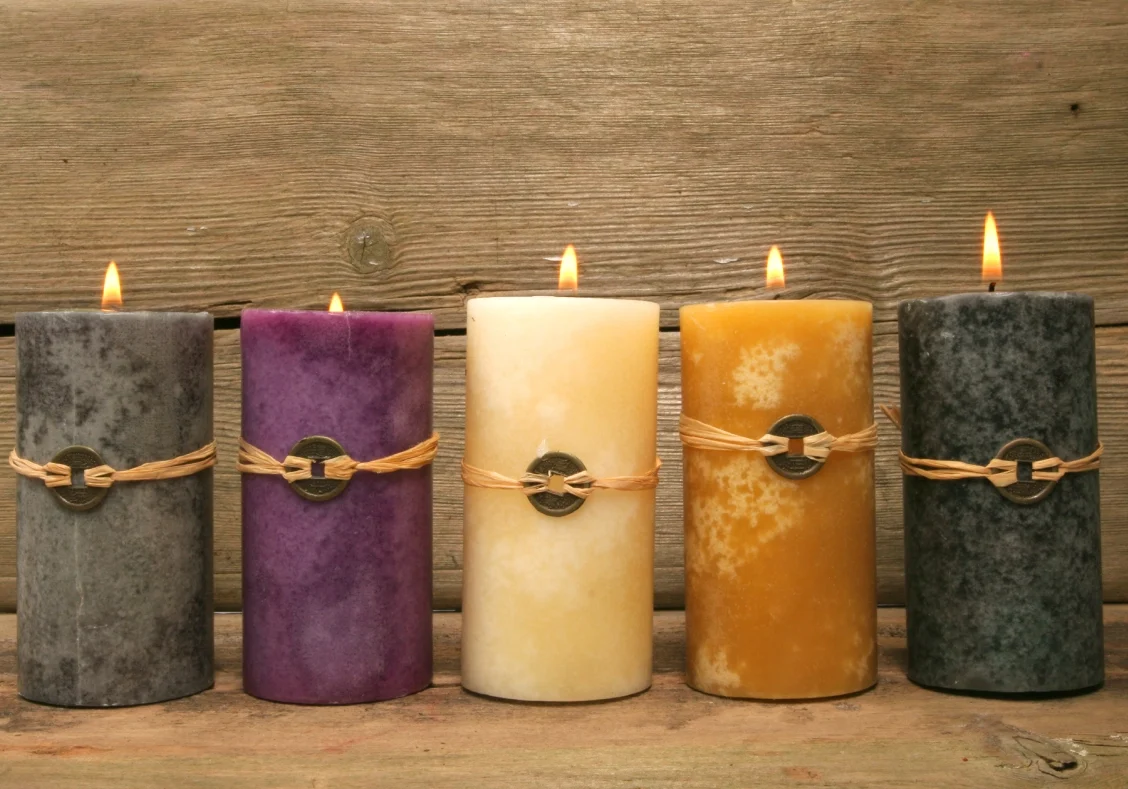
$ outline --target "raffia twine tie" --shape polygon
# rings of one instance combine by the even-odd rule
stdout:
[[[951,480],[985,478],[998,488],[1010,487],[1018,482],[1019,461],[994,458],[985,465],[980,465],[958,461],[915,458],[908,456],[899,449],[898,454],[900,466],[904,474],[934,480]],[[1059,481],[1066,473],[1078,473],[1100,469],[1100,459],[1103,454],[1103,444],[1098,442],[1097,448],[1085,457],[1068,461],[1052,457],[1031,462],[1031,481]],[[901,427],[901,409],[882,404],[879,408],[900,431]]]
[[[349,481],[358,471],[380,474],[422,468],[432,463],[437,453],[440,435],[436,432],[427,439],[406,450],[378,459],[367,461],[357,461],[346,454],[323,460],[323,478]],[[289,455],[281,462],[240,437],[238,457],[236,467],[241,473],[282,476],[289,483],[312,478],[314,461],[308,458]]]
[[[466,485],[482,488],[504,490],[518,490],[529,496],[547,492],[563,495],[569,494],[585,500],[597,489],[625,491],[638,491],[652,489],[657,486],[661,461],[656,458],[654,467],[643,474],[634,476],[595,477],[586,470],[564,477],[562,481],[562,490],[556,492],[550,488],[550,475],[528,472],[518,479],[469,465],[464,458],[461,463],[461,478]]]
[[[117,482],[127,482],[161,480],[189,476],[214,466],[216,462],[216,443],[212,441],[200,449],[175,458],[150,462],[126,470],[116,470],[105,464],[83,470],[86,487],[108,488]],[[9,465],[19,474],[26,477],[43,480],[47,488],[66,487],[72,485],[72,468],[64,464],[52,462],[42,465],[22,457],[13,448],[8,458]]]
[[[767,457],[788,453],[791,439],[770,434],[754,439],[732,433],[682,414],[680,418],[679,429],[682,444],[691,448],[708,450],[757,452]],[[877,424],[873,424],[858,432],[837,437],[825,431],[803,437],[803,455],[811,460],[821,463],[825,462],[832,452],[860,452],[875,449],[877,442]]]

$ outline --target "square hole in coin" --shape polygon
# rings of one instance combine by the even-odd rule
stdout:
[[[1019,460],[1017,463],[1017,477],[1020,482],[1028,482],[1032,481],[1032,476],[1033,472],[1032,461]]]

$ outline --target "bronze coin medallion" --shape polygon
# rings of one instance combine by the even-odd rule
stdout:
[[[1007,499],[1018,504],[1032,504],[1045,499],[1056,484],[1057,480],[1043,480],[1023,479],[1022,465],[1049,458],[1054,456],[1048,447],[1035,439],[1020,438],[1006,444],[995,457],[999,459],[1019,462],[1019,481],[1009,486],[995,488]]]
[[[321,502],[330,500],[341,494],[349,483],[347,479],[328,479],[322,476],[317,476],[316,466],[313,477],[294,481],[290,483],[293,490],[307,500]],[[292,456],[306,458],[317,463],[322,463],[326,460],[346,454],[341,445],[333,439],[322,436],[309,436],[296,443],[289,453]]]
[[[771,456],[765,458],[771,468],[780,475],[786,478],[795,480],[807,478],[817,473],[824,464],[800,454],[793,454],[789,452]],[[789,439],[801,439],[807,436],[823,432],[821,425],[811,417],[801,414],[794,414],[782,418],[772,425],[767,433]]]
[[[77,511],[86,511],[98,507],[109,492],[110,487],[75,486],[75,471],[83,471],[105,464],[96,451],[88,447],[75,445],[63,449],[52,458],[52,462],[68,466],[72,471],[71,485],[51,488],[60,502],[69,509]]]
[[[560,517],[570,514],[584,505],[585,499],[568,492],[546,491],[527,496],[528,500],[539,512],[552,517]],[[550,478],[557,477],[564,478],[585,470],[583,463],[574,456],[560,452],[548,452],[531,463],[527,469],[528,473],[545,475]]]

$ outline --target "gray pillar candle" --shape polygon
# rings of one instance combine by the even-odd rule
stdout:
[[[190,476],[157,481],[117,482],[95,510],[68,510],[39,479],[18,478],[18,691],[26,699],[59,705],[100,707],[150,703],[193,694],[213,683],[212,470]],[[115,470],[176,457],[201,448],[212,440],[212,319],[208,314],[57,312],[17,315],[17,450],[22,457],[43,465],[71,444],[91,447]]]
[[[1103,682],[1099,490],[1098,471],[1066,474],[1041,502],[1022,504],[1009,500],[986,479],[938,481],[905,475],[904,498],[909,677],[920,684],[948,689],[1006,693],[1075,691]],[[1088,296],[1046,293],[984,293],[905,302],[899,306],[903,452],[910,457],[987,464],[1009,442],[1022,437],[1041,441],[1059,459],[1085,458],[1098,446],[1093,305]]]

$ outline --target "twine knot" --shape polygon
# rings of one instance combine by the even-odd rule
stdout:
[[[129,469],[117,470],[105,464],[82,470],[85,487],[100,488],[109,488],[117,482],[149,481],[189,476],[214,466],[216,462],[216,443],[212,441],[197,450],[174,458],[146,463]],[[42,465],[23,457],[14,449],[9,453],[8,464],[19,474],[28,478],[41,479],[48,488],[68,487],[72,485],[73,470],[70,466],[52,461]]]
[[[754,439],[732,433],[682,414],[679,423],[679,431],[682,443],[691,448],[708,450],[756,452],[768,457],[784,454],[790,451],[791,438],[768,433],[758,439]],[[858,432],[837,437],[825,430],[802,438],[803,456],[818,463],[824,463],[833,452],[859,452],[875,449],[877,442],[877,427],[874,423]]]
[[[898,454],[900,466],[904,474],[934,480],[951,480],[985,478],[997,488],[1007,488],[1021,481],[1019,475],[1020,461],[996,457],[982,465],[953,460],[942,460],[910,457],[899,449]],[[1031,469],[1030,481],[1058,482],[1066,473],[1076,473],[1099,470],[1104,445],[1098,441],[1096,449],[1085,457],[1067,461],[1055,456],[1029,461]],[[900,431],[902,424],[901,409],[883,404],[879,408]]]
[[[430,437],[406,450],[374,460],[357,461],[346,454],[320,461],[316,461],[309,458],[288,455],[280,462],[270,455],[241,438],[236,468],[242,473],[282,476],[288,483],[314,478],[314,463],[321,465],[323,478],[337,480],[351,480],[355,474],[362,471],[379,474],[425,467],[433,461],[437,453],[440,436],[436,431]]]
[[[461,463],[461,477],[465,484],[474,487],[503,490],[518,490],[530,497],[542,493],[550,493],[561,496],[570,495],[586,500],[596,489],[627,491],[638,491],[656,488],[662,461],[656,458],[654,467],[640,475],[596,477],[585,469],[561,478],[559,474],[549,474],[526,472],[518,479],[473,466],[463,459]],[[553,480],[559,480],[559,490],[554,487]]]

